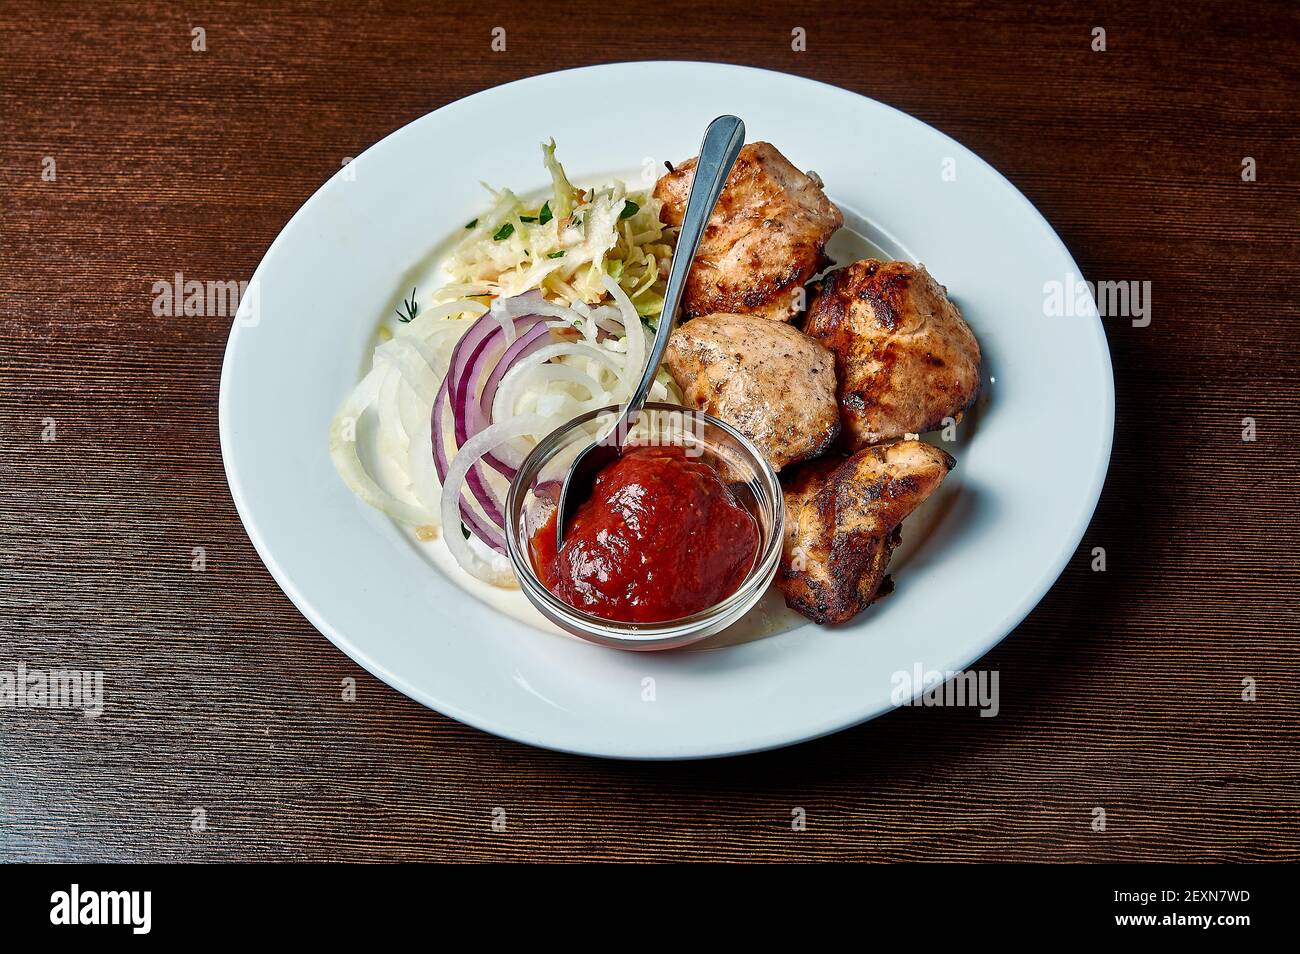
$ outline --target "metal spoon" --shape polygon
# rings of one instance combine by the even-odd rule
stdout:
[[[738,117],[725,115],[712,120],[704,136],[672,262],[662,309],[645,371],[640,382],[611,429],[601,439],[578,454],[568,470],[559,496],[556,523],[556,548],[563,545],[565,528],[581,504],[590,498],[597,473],[619,458],[628,435],[638,418],[660,366],[676,319],[685,282],[705,228],[744,141],[746,127]]]

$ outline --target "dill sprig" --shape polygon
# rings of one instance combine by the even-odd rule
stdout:
[[[402,305],[406,310],[404,314],[401,308],[395,310],[401,323],[408,323],[414,319],[418,313],[418,305],[415,298],[416,290],[414,286],[409,301],[405,299],[402,300]]]

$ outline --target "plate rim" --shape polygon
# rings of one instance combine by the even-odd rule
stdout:
[[[737,747],[689,753],[674,752],[665,747],[652,751],[625,752],[601,751],[532,738],[500,721],[432,696],[374,660],[359,647],[339,634],[295,585],[266,542],[250,512],[250,507],[234,456],[229,403],[233,357],[244,326],[237,319],[232,322],[222,361],[218,400],[218,429],[223,467],[231,497],[245,531],[271,577],[309,623],[343,653],[375,677],[424,706],[481,731],[528,746],[587,757],[639,761],[677,761],[732,757],[797,745],[852,728],[889,713],[890,709],[872,709],[846,722],[838,720],[793,734],[769,733],[770,738]],[[1074,257],[1053,226],[1026,195],[989,162],[945,132],[901,110],[870,96],[794,73],[758,67],[708,61],[651,59],[621,61],[581,66],[535,74],[479,90],[443,104],[389,131],[362,150],[356,158],[452,105],[507,88],[579,72],[599,73],[638,66],[705,67],[740,74],[769,74],[810,87],[820,93],[860,99],[898,115],[908,124],[921,127],[973,160],[1003,183],[1027,210],[1045,225],[1061,255],[1072,267],[1072,274],[1084,277]],[[1115,410],[1114,372],[1105,327],[1094,301],[1090,320],[1102,361],[1104,406],[1100,408],[1104,439],[1088,483],[1089,506],[1083,508],[1068,537],[1071,541],[1025,590],[1020,602],[1004,614],[1002,622],[988,631],[994,635],[978,642],[960,668],[964,671],[1007,638],[1042,601],[1069,564],[1094,517],[1108,473],[1113,447]],[[327,178],[293,213],[264,251],[249,281],[254,283],[297,220],[317,204],[344,169]]]

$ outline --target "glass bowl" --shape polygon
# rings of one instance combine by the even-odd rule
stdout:
[[[670,649],[690,644],[721,631],[748,611],[763,594],[775,575],[782,548],[784,504],[780,483],[769,462],[749,440],[726,423],[701,411],[673,405],[648,403],[629,436],[628,443],[683,446],[688,455],[712,465],[757,522],[760,538],[757,558],[739,588],[726,599],[696,614],[665,622],[629,623],[611,620],[577,609],[552,594],[540,581],[533,564],[530,539],[552,514],[567,470],[579,451],[602,437],[613,426],[619,407],[608,407],[582,414],[547,436],[529,454],[513,480],[506,501],[506,539],[512,565],[524,593],[543,615],[568,633],[604,646],[637,651]]]

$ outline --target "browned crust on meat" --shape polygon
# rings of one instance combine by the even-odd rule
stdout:
[[[804,325],[806,333],[825,344],[835,355],[845,449],[854,450],[865,445],[939,428],[949,416],[956,420],[976,401],[981,387],[981,350],[970,328],[944,290],[922,266],[906,262],[884,262],[868,258],[831,273],[816,287]]]
[[[825,459],[805,464],[785,482],[786,517],[782,560],[775,580],[790,607],[820,624],[847,622],[881,595],[891,554],[901,541],[901,523],[940,483],[956,462],[948,453],[916,440],[866,448],[849,458]]]
[[[824,245],[843,223],[842,213],[825,196],[817,182],[792,165],[777,149],[761,141],[743,147],[706,229],[683,294],[682,320],[717,312],[750,313],[777,320],[786,320],[797,312],[798,292],[825,264]],[[679,164],[657,182],[654,195],[663,202],[661,220],[669,226],[680,226],[697,160],[693,158]]]

